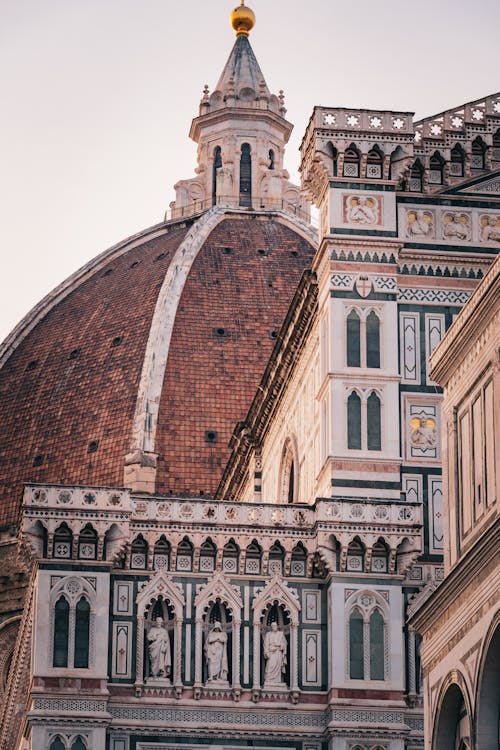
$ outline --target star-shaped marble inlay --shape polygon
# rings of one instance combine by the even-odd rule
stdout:
[[[420,131],[416,131],[415,133],[414,140],[418,143],[421,141],[422,137],[422,135]]]
[[[370,118],[370,126],[374,128],[380,128],[382,125],[382,121],[380,117],[375,116]]]
[[[324,116],[323,121],[324,119],[324,124],[328,125],[332,125],[336,123],[336,118],[334,114],[330,113],[326,113]]]
[[[351,127],[358,125],[359,121],[359,116],[357,115],[349,115],[347,118],[347,124]]]
[[[402,118],[398,117],[393,119],[393,127],[398,130],[402,129],[404,126],[405,122]]]
[[[441,125],[437,124],[433,124],[432,126],[431,124],[430,130],[432,135],[438,136],[441,134],[442,130],[442,129]]]
[[[451,123],[452,127],[457,128],[457,129],[462,127],[463,125],[463,118],[462,118],[458,116],[455,116],[451,118]]]
[[[483,111],[479,109],[474,109],[472,113],[473,120],[480,121],[483,119],[484,115]]]

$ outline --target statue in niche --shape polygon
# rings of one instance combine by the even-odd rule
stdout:
[[[264,686],[283,685],[283,675],[286,670],[287,641],[284,632],[279,630],[276,622],[272,622],[271,628],[266,634],[264,641],[264,657],[266,661]]]
[[[496,216],[489,216],[483,226],[481,233],[481,238],[483,242],[500,242],[500,224]]]
[[[467,239],[469,234],[468,219],[466,215],[457,213],[445,215],[444,238],[457,238],[461,240]]]
[[[227,634],[223,631],[221,623],[216,620],[207,636],[205,644],[205,653],[208,675],[207,682],[227,682],[228,674],[227,643]]]
[[[150,661],[150,671],[151,677],[158,678],[166,678],[170,676],[171,670],[171,660],[170,637],[164,625],[164,621],[162,617],[156,617],[149,631],[147,636]]]
[[[431,236],[433,227],[431,214],[422,210],[416,210],[418,211],[408,213],[408,217],[407,236],[419,236],[423,237],[427,236]]]

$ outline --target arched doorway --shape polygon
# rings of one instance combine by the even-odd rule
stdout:
[[[456,683],[452,683],[447,688],[440,702],[434,725],[432,750],[462,750],[470,748],[470,719],[466,704],[466,700],[461,688]]]
[[[491,639],[487,640],[482,660],[477,689],[476,718],[477,736],[476,747],[482,750],[497,750],[500,746],[500,623],[497,622]]]

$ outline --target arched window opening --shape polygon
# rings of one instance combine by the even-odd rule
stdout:
[[[349,675],[350,679],[364,679],[364,623],[362,615],[359,609],[355,608],[352,612],[349,619]]]
[[[305,576],[307,571],[306,565],[307,561],[307,551],[303,545],[299,542],[292,552],[290,572],[292,576]]]
[[[275,542],[269,551],[269,560],[268,567],[269,575],[277,575],[275,574],[283,575],[284,561],[285,553],[282,547],[279,542]]]
[[[336,177],[338,173],[338,152],[331,142],[328,142],[327,147],[327,151],[329,156],[331,160],[331,176]]]
[[[91,525],[88,523],[80,533],[78,540],[78,555],[79,559],[97,559],[97,548],[98,540],[97,533]]]
[[[212,205],[216,205],[217,201],[217,181],[218,171],[222,166],[221,146],[217,146],[214,150],[213,168],[212,191]]]
[[[72,555],[72,549],[73,535],[67,524],[63,522],[54,533],[53,548],[53,558],[71,559]]]
[[[103,552],[103,560],[107,560],[114,561],[115,566],[124,567],[125,563],[125,557],[122,545],[122,534],[120,529],[115,523],[105,533]]]
[[[191,572],[193,567],[193,546],[187,537],[185,537],[179,544],[177,550],[177,559],[176,568],[178,571]]]
[[[485,169],[485,161],[486,145],[482,139],[478,136],[472,143],[471,156],[471,169],[476,169],[481,170]]]
[[[376,146],[370,150],[367,157],[366,174],[367,179],[382,179],[383,175],[383,155],[379,148]]]
[[[283,606],[276,600],[268,609],[264,617],[262,634],[263,638],[263,646],[261,654],[261,675],[263,675],[263,687],[270,687],[282,684],[290,685],[290,619]]]
[[[170,566],[171,546],[164,535],[162,535],[155,544],[153,555],[153,566],[155,570],[163,569],[164,570],[169,570]]]
[[[366,347],[367,367],[376,368],[380,368],[380,322],[378,317],[372,310],[366,318]]]
[[[147,569],[148,546],[146,541],[140,533],[137,538],[132,542],[130,562],[131,568],[136,569]]]
[[[409,189],[412,192],[422,192],[423,188],[423,176],[424,170],[422,164],[418,158],[413,164],[410,170]]]
[[[203,650],[205,657],[204,662],[203,679],[205,683],[216,683],[229,684],[232,680],[232,616],[230,611],[218,597],[205,617],[203,633]]]
[[[369,624],[370,632],[370,680],[384,680],[385,676],[384,667],[385,652],[384,635],[384,621],[383,617],[377,608],[371,615]]]
[[[348,442],[348,448],[360,450],[361,448],[361,400],[356,392],[352,392],[348,397],[347,420]]]
[[[259,575],[261,571],[261,564],[262,550],[258,543],[254,539],[246,549],[245,562],[245,573],[253,575]]]
[[[90,605],[86,598],[82,597],[78,602],[76,606],[75,617],[75,632],[74,655],[74,668],[88,668],[89,664],[89,644],[90,622]]]
[[[434,734],[432,746],[433,750],[459,750],[463,740],[466,747],[470,747],[470,722],[462,692],[458,684],[452,684],[448,688],[443,698],[434,726]],[[495,744],[489,747],[495,747],[498,740],[498,734],[495,740]],[[477,746],[488,750],[489,746]],[[496,732],[499,730],[497,725]]]
[[[373,573],[386,573],[388,569],[388,551],[385,543],[381,540],[380,540],[374,544],[372,548],[371,569]]]
[[[456,144],[451,150],[450,161],[450,175],[454,177],[464,177],[465,154],[460,144]]]
[[[232,538],[224,547],[223,552],[223,572],[229,574],[234,574],[238,572],[239,564],[239,550],[238,546]]]
[[[294,501],[294,463],[293,458],[289,468],[288,490],[287,499],[287,503],[292,504]]]
[[[347,317],[346,327],[347,341],[347,366],[354,367],[361,367],[360,327],[360,319],[357,313],[353,309]]]
[[[349,544],[348,548],[346,570],[349,572],[362,572],[364,569],[364,547],[357,537]]]
[[[275,154],[273,149],[270,149],[268,154],[269,158],[269,162],[268,167],[271,171],[275,169]]]
[[[245,207],[251,207],[252,203],[252,189],[251,184],[252,180],[251,159],[251,148],[248,143],[244,143],[241,148],[240,165],[240,198],[239,205]]]
[[[443,184],[444,159],[438,151],[435,151],[433,155],[430,157],[429,164],[429,184]]]
[[[298,489],[297,464],[295,457],[294,445],[291,438],[287,438],[284,444],[282,454],[279,477],[278,497],[281,503],[292,503],[297,502]]]
[[[61,596],[56,603],[54,610],[54,628],[53,651],[53,667],[68,667],[68,661],[69,624],[69,604],[65,597]]]
[[[367,446],[368,450],[381,450],[381,407],[380,400],[375,392],[373,390],[367,400]]]
[[[492,159],[495,161],[500,161],[500,128],[493,134],[492,143]]]
[[[50,748],[50,750],[66,750],[65,746],[60,737],[58,736],[51,741]]]
[[[216,552],[217,552],[215,545],[210,538],[201,545],[199,563],[199,571],[205,573],[211,573],[215,571]]]
[[[71,750],[87,750],[86,746],[83,740],[79,735],[73,742],[71,746]]]
[[[495,744],[498,740],[498,732],[500,726],[500,626],[498,624],[489,642],[485,639],[485,647],[482,659],[482,667],[478,681],[477,724],[477,736],[476,747],[486,750],[496,748]]]
[[[356,147],[352,143],[351,146],[344,152],[344,158],[343,177],[360,177],[360,155]]]

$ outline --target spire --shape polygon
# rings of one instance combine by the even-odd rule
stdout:
[[[269,99],[271,95],[258,62],[249,41],[248,36],[237,33],[237,38],[217,84],[215,91],[220,91],[223,96],[227,96],[229,90],[233,89],[236,96],[244,100],[248,97],[253,99],[264,96]]]

